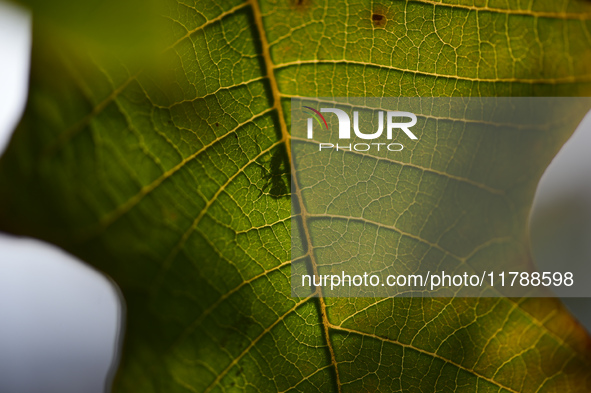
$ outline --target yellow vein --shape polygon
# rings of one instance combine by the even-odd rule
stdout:
[[[250,344],[235,358],[230,363],[222,372],[220,372],[211,384],[205,389],[203,393],[207,393],[211,391],[222,379],[257,343],[277,325],[298,308],[309,300],[313,298],[313,295],[311,295],[298,302],[290,309],[285,313],[277,318],[277,320],[275,321],[261,332],[256,338],[252,340]]]
[[[411,345],[369,333],[334,325],[330,327],[335,330],[345,332],[350,334],[357,335],[364,337],[372,338],[381,342],[385,342],[394,345],[396,345],[413,350],[428,356],[435,358],[452,365],[461,370],[465,371],[498,387],[505,389],[512,393],[520,393],[511,388],[500,384],[492,379],[485,376],[460,364],[435,353],[430,352]]]
[[[481,7],[472,5],[456,4],[450,4],[439,1],[427,0],[406,0],[407,3],[428,4],[436,7],[438,6],[455,9],[462,9],[480,12],[485,12],[523,16],[528,16],[542,18],[562,19],[585,20],[591,19],[591,13],[587,12],[576,13],[560,12],[546,11],[524,10],[504,9],[485,6]]]
[[[176,256],[203,218],[213,204],[230,183],[239,175],[245,171],[250,165],[276,147],[283,143],[282,141],[278,141],[267,148],[263,150],[250,160],[235,173],[227,179],[225,183],[221,185],[212,197],[206,203],[206,204],[195,219],[192,224],[184,233],[179,241],[175,246],[164,262],[161,272],[156,277],[153,287],[154,291],[157,291],[164,278],[165,273],[171,266],[173,261]]]
[[[363,223],[373,225],[379,228],[389,229],[398,233],[403,236],[408,237],[438,250],[445,254],[450,256],[459,261],[465,262],[465,258],[460,257],[456,255],[437,244],[429,241],[421,237],[401,230],[393,226],[384,224],[362,217],[352,217],[343,215],[323,213],[321,214],[316,214],[308,213],[309,218],[322,218],[343,220]]]
[[[392,163],[403,167],[407,167],[417,169],[421,171],[430,173],[476,187],[496,195],[505,195],[505,190],[493,188],[485,184],[477,182],[473,180],[433,169],[410,163],[396,160],[386,157],[382,157],[353,150],[343,150],[344,154],[354,154],[374,159],[378,161],[383,161]],[[296,137],[292,137],[292,139],[305,143],[321,143],[315,140]]]
[[[185,158],[172,168],[163,173],[162,175],[149,184],[141,188],[140,191],[130,198],[116,209],[104,216],[95,227],[88,230],[82,235],[81,239],[85,239],[94,235],[107,228],[138,204],[143,198],[152,192],[162,183],[181,169],[188,163],[196,158],[211,147],[237,132],[237,130],[270,112],[272,108],[254,115],[249,119],[237,125],[236,127],[225,134],[213,140],[189,156]]]
[[[309,60],[299,60],[275,65],[276,69],[291,67],[291,66],[328,64],[339,65],[351,65],[369,67],[400,72],[406,72],[418,75],[461,80],[461,81],[496,83],[500,82],[507,83],[540,84],[561,84],[587,82],[591,82],[591,74],[579,76],[581,77],[570,76],[559,78],[533,79],[523,78],[493,78],[487,79],[454,75],[439,74],[425,71],[405,69],[399,67],[346,59],[313,59]]]
[[[332,366],[333,365],[329,364],[328,365],[321,367],[317,369],[312,373],[304,377],[291,387],[286,390],[280,391],[276,393],[287,393],[288,391],[292,391],[293,389],[297,389],[299,385],[301,385],[303,382],[308,381],[314,376],[319,373]]]
[[[291,170],[292,178],[296,179],[292,163],[290,139],[290,135],[285,121],[285,117],[281,103],[281,96],[276,78],[274,72],[275,66],[271,58],[270,48],[264,27],[262,14],[257,0],[248,0],[252,8],[255,23],[260,40],[262,50],[262,54],[273,97],[273,107],[277,110],[282,136],[282,141],[285,145]],[[320,307],[321,318],[326,342],[332,364],[335,372],[337,391],[341,393],[341,386],[338,366],[334,349],[331,342],[329,327],[329,322],[326,310],[326,305],[321,293],[321,288],[317,286],[316,290]],[[301,196],[297,179],[293,183],[295,188],[293,191],[298,201],[299,205],[305,238],[309,248],[312,244],[309,229],[307,225],[306,211]],[[310,252],[310,259],[314,275],[318,276],[318,270],[314,254]]]
[[[548,131],[564,124],[564,122],[570,118],[566,116],[551,122],[545,122],[541,124],[527,124],[507,123],[484,120],[461,118],[456,118],[445,116],[439,116],[422,113],[413,113],[419,118],[441,121],[447,121],[490,126],[498,128],[503,128],[510,127],[516,130],[541,131]],[[362,110],[365,109],[372,111],[385,111],[392,110],[392,108],[386,108],[382,106],[371,106],[355,104],[339,100],[332,100],[286,94],[281,93],[281,97],[286,98],[300,99],[303,101],[311,101]],[[447,99],[449,104],[460,97],[417,97],[382,97],[379,99],[388,102],[389,98],[397,99],[397,105],[403,101],[410,102],[414,100],[426,101],[435,99],[440,100]],[[475,100],[480,100],[480,103],[485,103],[489,100],[497,100],[500,98],[494,97],[479,97],[473,98],[461,97],[464,101],[468,99]],[[508,97],[501,97],[505,101]],[[354,100],[359,97],[350,97]],[[517,96],[517,100],[522,99]]]
[[[216,17],[211,19],[199,26],[192,30],[188,31],[184,36],[180,38],[165,50],[169,50],[173,48],[185,39],[189,37],[193,34],[204,29],[205,28],[220,21],[226,17],[231,15],[244,8],[249,4],[245,2],[234,7],[220,14]]]
[[[259,279],[267,276],[271,273],[280,270],[284,267],[289,265],[293,262],[291,261],[284,262],[268,270],[265,270],[261,273],[243,281],[238,285],[218,298],[214,303],[205,310],[202,313],[179,337],[173,345],[177,344],[193,332],[195,328],[199,326],[207,316],[213,312],[216,308],[226,300],[245,286],[251,284]],[[303,259],[301,257],[297,259]]]
[[[181,105],[187,103],[193,103],[198,100],[202,100],[209,97],[214,96],[218,93],[222,91],[228,91],[232,90],[236,88],[248,86],[253,83],[266,79],[262,76],[260,77],[256,77],[233,85],[227,86],[219,86],[216,90],[206,94],[202,96],[198,96],[194,98],[189,99],[185,99],[174,103],[168,106],[160,106],[153,104],[156,107],[166,109],[170,109],[176,106]],[[142,88],[143,92],[148,96],[147,92]]]
[[[564,347],[569,347],[573,352],[582,356],[586,363],[591,364],[591,362],[585,356],[586,352],[579,346],[573,346],[573,344],[567,341],[556,333],[546,326],[545,322],[556,315],[557,313],[556,309],[554,309],[542,320],[540,320],[523,308],[521,305],[524,299],[516,300],[512,298],[502,298],[519,306],[516,309],[532,323],[545,332],[545,334]],[[557,305],[563,313],[567,312],[562,304]],[[539,299],[547,300],[547,298],[541,298]],[[559,300],[555,299],[553,300],[557,301]]]

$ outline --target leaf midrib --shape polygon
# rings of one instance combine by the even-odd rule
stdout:
[[[295,194],[298,203],[304,234],[307,244],[306,250],[310,261],[313,273],[316,277],[319,275],[314,253],[312,251],[312,244],[307,221],[307,211],[302,199],[301,191],[299,187],[295,172],[294,166],[292,165],[291,136],[286,123],[281,102],[281,95],[275,73],[275,66],[272,60],[268,41],[258,0],[249,0],[253,14],[261,45],[263,57],[266,69],[266,76],[268,77],[273,97],[273,107],[277,112],[282,137],[281,141],[285,144],[285,148],[293,181],[292,184],[292,193]],[[326,310],[326,304],[321,292],[321,287],[316,287],[312,295],[317,296],[320,309],[321,322],[326,343],[332,365],[334,369],[335,381],[338,393],[342,391],[338,366],[334,349],[330,336],[330,324]]]

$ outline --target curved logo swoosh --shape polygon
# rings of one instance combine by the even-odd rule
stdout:
[[[326,121],[323,115],[318,111],[312,108],[307,106],[302,106],[307,109],[308,109],[313,112],[306,111],[304,112],[311,114],[316,120],[321,127],[322,127],[322,123],[321,123],[320,119],[322,120],[324,124],[326,129],[328,130],[328,126]]]

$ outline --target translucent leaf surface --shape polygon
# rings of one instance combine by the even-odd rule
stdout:
[[[311,1],[310,0],[165,2],[167,51],[147,61],[121,64],[98,50],[85,53],[84,41],[61,39],[68,34],[46,22],[36,28],[29,104],[22,122],[0,164],[0,229],[51,240],[113,277],[124,293],[128,309],[126,339],[121,367],[113,388],[117,392],[218,392],[241,391],[364,392],[590,392],[591,370],[588,336],[555,299],[353,299],[291,298],[290,293],[291,205],[289,173],[289,108],[291,96],[587,96],[591,86],[591,4],[585,1]],[[528,258],[526,220],[537,181],[546,166],[573,128],[483,141],[474,135],[454,140],[443,133],[431,144],[417,144],[396,178],[409,186],[397,191],[414,215],[407,228],[417,236],[435,211],[452,212],[461,204],[467,211],[488,208],[490,193],[472,191],[471,198],[436,198],[455,186],[449,177],[431,178],[415,167],[461,176],[501,192],[512,208],[493,235],[513,237],[512,257]],[[468,216],[461,225],[484,243],[491,229]],[[490,160],[475,160],[475,152],[489,155]],[[461,239],[456,242],[457,252],[466,253]]]

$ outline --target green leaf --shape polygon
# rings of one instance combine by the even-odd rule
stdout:
[[[117,392],[218,392],[222,391],[403,392],[590,392],[591,364],[588,335],[555,299],[421,298],[392,299],[291,297],[291,205],[289,173],[289,109],[291,96],[580,96],[591,91],[591,3],[581,0],[491,1],[314,1],[310,0],[206,2],[165,2],[168,50],[148,60],[125,63],[63,35],[79,33],[75,25],[67,34],[45,23],[36,27],[29,103],[23,119],[0,163],[0,230],[51,240],[111,276],[122,289],[128,310],[123,358],[113,389]],[[528,258],[527,219],[537,180],[573,128],[528,134],[524,130],[510,143],[498,136],[450,135],[415,145],[396,177],[408,186],[399,191],[398,207],[413,214],[404,219],[411,234],[454,228],[483,244],[493,236],[509,236],[514,240],[503,255],[512,258]],[[502,192],[511,210],[502,212],[484,191],[459,201],[466,212],[487,209],[486,216],[497,218],[493,232],[476,216],[467,216],[460,224],[433,213],[457,211],[457,191],[469,186],[452,181],[459,176]],[[465,256],[477,246],[457,240],[445,246]],[[449,174],[449,182],[428,178],[429,170]],[[418,189],[426,197],[414,200]],[[300,249],[315,251],[306,243]]]

